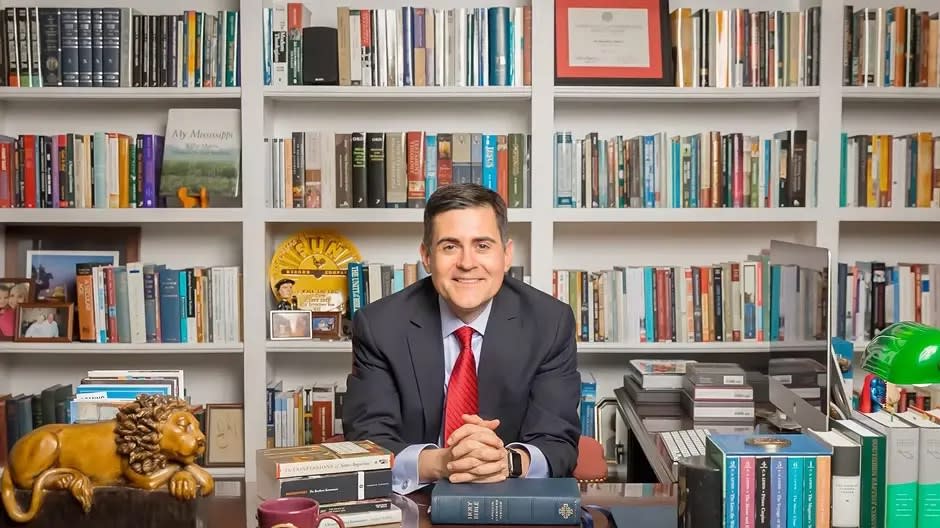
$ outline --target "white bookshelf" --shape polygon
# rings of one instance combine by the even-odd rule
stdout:
[[[926,128],[940,133],[940,90],[841,87],[842,2],[822,2],[821,86],[788,88],[555,87],[553,79],[553,1],[533,0],[532,86],[456,88],[264,87],[261,72],[261,10],[267,0],[206,0],[197,9],[240,9],[242,87],[205,89],[56,89],[0,88],[0,134],[86,132],[102,128],[163,133],[169,108],[241,108],[243,207],[235,209],[180,210],[0,210],[0,224],[141,225],[141,259],[175,266],[239,264],[243,272],[244,343],[228,346],[26,345],[0,342],[0,392],[35,392],[55,382],[77,382],[89,368],[185,368],[194,403],[244,401],[246,416],[246,479],[255,480],[254,451],[264,445],[265,387],[267,380],[282,379],[286,386],[324,382],[344,383],[350,360],[349,342],[314,343],[267,340],[267,311],[274,306],[267,275],[271,254],[283,239],[302,229],[334,229],[353,241],[366,259],[399,263],[417,261],[423,210],[326,209],[318,210],[269,209],[265,205],[263,138],[301,130],[478,130],[532,133],[532,208],[510,210],[510,233],[516,244],[515,263],[524,265],[535,287],[551,292],[553,268],[597,269],[614,265],[697,264],[744,258],[777,239],[829,248],[832,260],[940,261],[940,210],[838,208],[839,134],[844,129],[851,133],[908,132]],[[685,135],[710,130],[739,131],[763,135],[803,127],[819,142],[817,209],[553,209],[553,133],[557,130],[625,135],[663,131]],[[597,376],[599,394],[607,395],[621,383],[624,353],[646,353],[761,349],[746,343],[665,346],[586,343],[579,346],[580,368]],[[75,0],[74,5],[132,5],[144,13],[172,13],[197,6],[188,0],[169,0],[157,6],[142,0]],[[313,10],[312,25],[335,25],[337,0],[305,3]],[[678,0],[669,7],[751,7],[749,2],[726,0]],[[777,0],[761,4],[760,9],[802,9],[820,2]],[[427,0],[426,5],[440,7],[495,5],[481,0]],[[2,1],[4,5],[60,5],[64,0]],[[385,0],[362,0],[349,5],[390,8]],[[931,2],[917,0],[904,4],[937,10]],[[892,5],[874,0],[853,5]],[[502,5],[523,5],[522,0],[507,0]]]

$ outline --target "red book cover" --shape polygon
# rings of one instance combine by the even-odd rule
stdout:
[[[23,200],[23,206],[27,208],[37,208],[37,191],[36,154],[36,135],[21,135],[21,143],[23,150],[23,171],[22,171],[24,187]]]

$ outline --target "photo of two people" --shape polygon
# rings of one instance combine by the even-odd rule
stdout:
[[[17,311],[19,305],[31,302],[32,287],[32,283],[30,279],[5,279],[0,279],[0,340],[11,340],[15,337]]]

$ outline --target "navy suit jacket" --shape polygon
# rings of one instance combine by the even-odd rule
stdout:
[[[580,375],[577,370],[574,317],[569,305],[507,275],[493,302],[482,345],[478,370],[479,415],[485,419],[499,418],[500,424],[495,433],[506,443],[520,442],[534,445],[542,451],[549,465],[551,477],[570,476],[576,464],[580,425],[578,414],[580,395]],[[444,398],[444,359],[438,295],[429,276],[395,294],[370,303],[358,311],[353,321],[353,366],[348,378],[342,414],[344,435],[348,439],[370,439],[396,453],[411,444],[438,442],[441,433]]]

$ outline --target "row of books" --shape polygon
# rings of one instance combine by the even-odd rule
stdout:
[[[242,341],[241,316],[241,272],[238,266],[170,268],[163,264],[132,262],[123,265],[77,264],[75,299],[79,341],[102,343],[237,343]]]
[[[348,290],[349,294],[348,315],[351,320],[357,311],[367,304],[393,294],[428,276],[428,272],[420,261],[416,263],[405,263],[400,267],[390,264],[362,261],[364,262],[350,262],[347,266]],[[524,266],[513,265],[506,274],[520,281],[527,281]]]
[[[269,382],[266,389],[266,447],[271,448],[305,446],[329,441],[333,436],[343,434],[342,421],[342,406],[346,389],[336,384],[321,384],[305,385],[285,390],[283,380]]]
[[[841,133],[840,207],[940,207],[940,155],[940,149],[937,145],[940,138],[929,131],[918,131],[907,134],[867,134],[849,135],[845,132]]]
[[[696,9],[685,7],[673,10],[670,14],[672,30],[672,47],[675,60],[675,85],[681,87],[777,87],[818,86],[820,75],[820,45],[821,7],[815,6],[799,11],[742,9]]]
[[[365,8],[342,6],[336,8],[336,84],[343,86],[521,86],[531,84],[531,6],[509,6],[440,8],[410,6],[387,8]],[[310,32],[311,10],[302,3],[276,0],[271,7],[264,7],[262,19],[264,84],[279,87],[317,83],[307,65],[313,62],[303,54],[324,52],[304,40],[317,38]]]
[[[100,208],[157,207],[159,202],[159,187],[163,166],[164,135],[144,134],[131,135],[118,132],[101,131],[87,134],[69,133],[50,135],[25,134],[16,136],[0,136],[0,208]]]
[[[901,321],[910,321],[933,325],[940,325],[940,296],[933,291],[940,282],[940,264],[900,262],[892,264],[881,261],[857,261],[853,263],[843,262],[838,263],[836,282],[836,300],[838,317],[835,322],[835,335],[849,341],[862,342],[869,341],[889,325]]]
[[[842,81],[844,86],[912,87],[940,87],[940,74],[938,48],[938,34],[940,19],[936,11],[900,5],[888,7],[860,7],[850,4],[844,6],[842,57]]]
[[[817,141],[799,129],[778,132],[768,139],[736,132],[725,133],[712,131],[687,136],[671,135],[665,132],[627,137],[620,135],[604,138],[592,131],[579,140],[569,131],[556,132],[554,144],[555,207],[596,208],[693,208],[724,207],[747,208],[815,207],[817,203]]]
[[[581,342],[654,343],[659,342],[695,343],[704,342],[799,342],[825,339],[826,331],[825,297],[826,283],[820,272],[792,265],[771,264],[767,254],[761,253],[739,261],[727,261],[710,265],[672,266],[618,266],[602,270],[557,269],[553,271],[552,295],[572,307],[576,321],[577,340]]]
[[[257,495],[262,500],[284,497],[306,497],[318,501],[320,512],[336,514],[347,528],[401,523],[402,511],[391,501],[393,453],[369,440],[349,441],[338,439],[333,441],[290,447],[268,448],[259,450],[256,457]],[[323,519],[322,526],[329,528],[339,528],[333,519]]]
[[[186,399],[185,376],[183,370],[125,370],[104,369],[88,371],[78,384],[60,383],[44,388],[38,393],[0,394],[0,468],[4,464],[10,450],[18,440],[38,427],[56,423],[90,423],[113,419],[120,406],[135,399],[140,393],[161,394]],[[194,414],[205,429],[203,407],[197,406]]]
[[[235,10],[204,11],[186,10],[179,14],[146,15],[127,7],[47,7],[9,7],[4,9],[0,33],[0,70],[8,73],[3,84],[13,87],[231,87],[240,85],[240,49],[239,12]]]
[[[523,133],[496,134],[477,132],[438,132],[416,131],[394,132],[348,132],[298,131],[287,137],[271,137],[265,139],[267,185],[266,206],[276,208],[317,208],[334,206],[338,208],[421,208],[436,189],[450,183],[477,183],[498,192],[510,208],[529,207],[531,202],[531,136]]]

